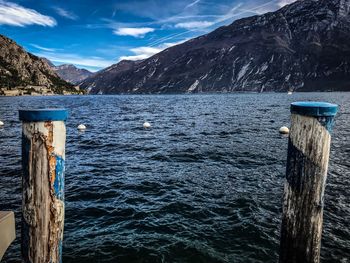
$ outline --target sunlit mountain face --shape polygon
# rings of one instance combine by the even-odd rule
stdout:
[[[38,1],[34,0],[14,1],[6,1],[0,0],[0,33],[14,40],[28,51],[40,57],[44,57],[52,61],[54,65],[69,64],[92,71],[96,71],[107,67],[124,59],[131,60],[140,60],[145,59],[169,47],[212,31],[220,26],[227,25],[240,18],[261,14],[275,10],[293,1],[279,0],[270,1],[262,0],[250,0],[246,1],[230,0],[179,0],[173,1],[151,0],[118,1],[114,0],[99,1],[89,0],[65,1]]]

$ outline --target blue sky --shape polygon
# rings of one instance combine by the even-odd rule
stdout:
[[[276,10],[294,0],[173,0],[68,0],[64,1],[36,0],[16,0],[8,1],[0,0],[0,33],[13,39],[31,53],[48,58],[56,65],[68,63],[94,71],[104,68],[123,59],[144,59],[166,48],[177,44],[197,36],[205,34],[221,26],[226,25],[237,19]]]

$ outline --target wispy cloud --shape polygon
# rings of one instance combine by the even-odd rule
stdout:
[[[112,18],[114,18],[117,12],[117,9],[115,7],[112,13]]]
[[[55,20],[55,19],[49,16],[43,15],[36,11],[32,9],[26,8],[17,4],[0,0],[0,25],[5,25],[18,26],[23,27],[29,25],[37,25],[53,27],[58,23]]]
[[[122,56],[118,59],[121,60],[142,60],[150,57],[162,51],[167,48],[180,44],[186,41],[187,39],[184,40],[176,42],[172,42],[164,43],[160,45],[155,47],[151,47],[143,46],[144,47],[131,48],[130,51],[135,55],[127,56]]]
[[[292,3],[296,1],[297,0],[279,0],[281,1],[277,1],[279,2],[277,3],[279,7],[283,7],[284,6]]]
[[[117,61],[111,60],[107,60],[100,57],[87,57],[74,54],[66,53],[49,52],[43,51],[44,52],[39,52],[34,54],[40,57],[44,57],[48,59],[53,62],[59,63],[63,63],[72,64],[79,66],[94,68],[98,69],[107,67],[111,65]]]
[[[246,11],[237,13],[236,11],[240,8],[241,4],[238,4],[233,7],[226,13],[222,15],[218,15],[214,16],[216,19],[210,22],[210,26],[218,24],[223,22],[229,19],[231,19],[244,13],[246,13]],[[205,27],[202,23],[202,28],[195,28],[187,29],[186,31],[178,33],[168,35],[164,37],[158,39],[151,43],[150,44],[149,46],[154,46],[159,45],[164,42],[167,41],[171,40],[175,38],[181,37],[197,31],[200,29],[201,30],[205,28]],[[272,2],[276,0],[274,0],[269,1]]]
[[[185,8],[191,1],[195,3],[195,0],[178,0],[174,1],[154,0],[130,0],[126,1],[115,1],[115,7],[119,10],[124,13],[132,14],[134,16],[145,18],[152,20],[158,20],[166,18],[171,16],[175,14],[179,14],[183,12]],[[193,8],[189,9],[192,10]]]
[[[117,35],[125,36],[142,37],[143,37],[148,33],[155,31],[155,30],[156,29],[147,27],[133,28],[129,27],[125,27],[123,28],[119,28],[114,30],[113,33]]]
[[[67,10],[60,7],[54,7],[54,9],[57,13],[58,14],[63,17],[71,20],[76,20],[80,18],[76,15],[76,14],[72,12]]]
[[[195,1],[185,6],[185,9],[190,8],[194,6],[200,2],[202,0],[195,0]]]
[[[191,21],[189,22],[185,22],[177,23],[175,26],[175,28],[195,29],[205,28],[210,26],[214,24],[214,22],[206,21]]]
[[[184,35],[188,35],[190,33],[197,32],[204,29],[215,25],[217,26],[227,21],[232,20],[236,18],[244,17],[245,14],[250,13],[257,13],[261,11],[259,10],[265,9],[270,6],[273,5],[275,9],[276,7],[276,0],[270,0],[260,5],[252,7],[252,8],[243,9],[241,8],[243,4],[237,4],[234,6],[227,12],[225,14],[212,16],[216,18],[215,19],[211,21],[206,21],[204,22],[208,22],[207,25],[203,23],[200,28],[193,27],[193,28],[188,27],[186,31],[169,35],[161,38],[149,44],[152,46],[158,45],[164,42]],[[186,22],[177,23],[185,25],[187,23]],[[287,0],[282,0],[285,1],[289,1]]]
[[[57,49],[51,48],[42,47],[42,46],[35,44],[29,44],[32,46],[40,50],[49,52],[53,52],[57,51]]]

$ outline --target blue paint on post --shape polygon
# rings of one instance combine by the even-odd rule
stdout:
[[[305,116],[314,117],[330,132],[331,132],[334,125],[334,117],[336,114],[338,110],[338,105],[325,102],[313,102],[309,101],[311,102],[295,102],[291,104],[291,113],[293,114],[297,114]]]
[[[62,263],[62,240],[59,240],[58,255],[58,262]]]
[[[64,170],[65,168],[64,163],[64,159],[60,156],[56,156],[55,178],[54,183],[54,191],[55,195],[59,200],[64,201]]]
[[[291,104],[291,113],[296,114],[307,116],[318,117],[334,117],[336,114],[338,110],[338,105],[325,102],[315,102],[309,101],[311,102],[295,102]]]
[[[19,110],[19,118],[21,121],[28,122],[52,121],[66,121],[68,117],[68,111],[65,109],[32,109],[28,110]]]
[[[334,125],[334,117],[332,116],[330,117],[319,117],[317,118],[318,120],[321,124],[323,126],[327,129],[329,133],[331,133]]]

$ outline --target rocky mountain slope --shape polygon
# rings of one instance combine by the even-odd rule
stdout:
[[[85,69],[82,69],[78,68],[71,64],[62,64],[64,65],[57,66],[53,66],[53,70],[63,79],[73,84],[77,84],[81,82],[87,78],[95,74]]]
[[[34,55],[27,52],[12,40],[0,34],[0,88],[8,90],[20,88],[25,89],[33,89],[32,85],[39,90],[41,85],[45,89],[50,89],[53,93],[62,94],[65,92],[70,92],[75,93],[76,91],[73,86],[60,78],[51,68],[46,61]]]
[[[46,62],[51,68],[54,68],[55,66],[50,60],[44,57],[39,57]]]
[[[133,71],[135,67],[141,63],[143,61],[138,61],[122,60],[122,61],[98,72],[96,74],[80,83],[80,87],[87,89],[87,91],[94,93],[98,93],[103,94],[102,89],[99,89],[99,87],[107,87],[111,85],[115,80],[115,77],[124,72],[131,71]]]
[[[221,27],[208,34],[167,49],[146,60],[136,63],[128,62],[132,65],[121,70],[111,70],[107,69],[87,79],[81,83],[81,87],[91,89],[91,93],[101,93],[105,94],[120,93],[170,93],[193,92],[273,91],[284,92],[288,90],[311,91],[350,90],[350,0],[300,0],[277,11],[238,20],[227,26]],[[109,68],[116,69],[127,63],[123,61]]]

